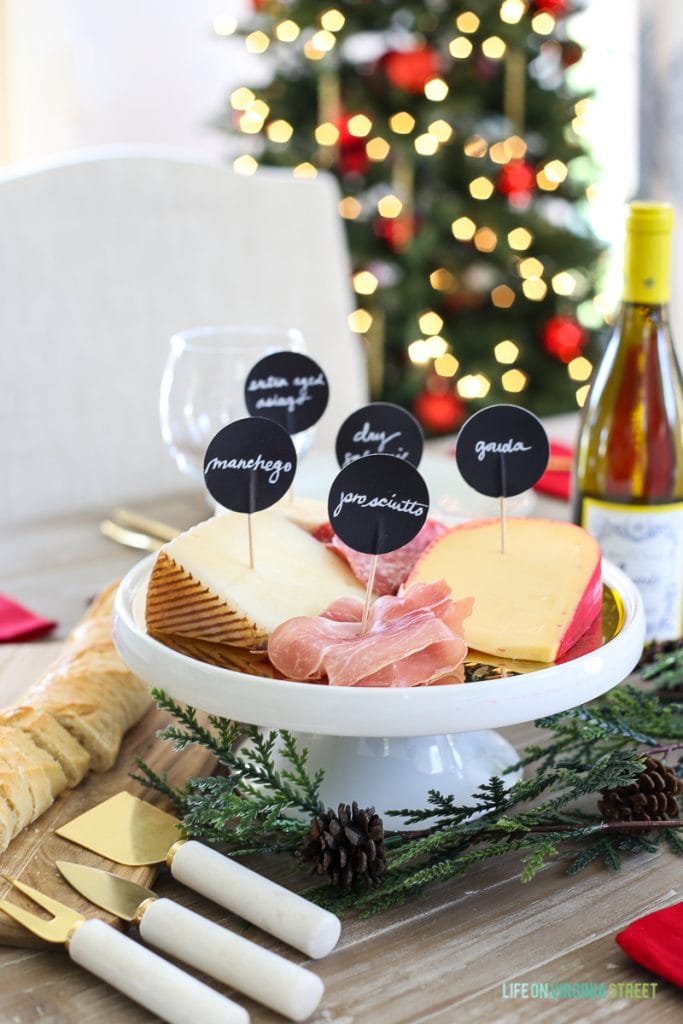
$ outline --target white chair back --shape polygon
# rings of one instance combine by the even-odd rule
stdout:
[[[223,167],[149,152],[93,154],[0,177],[0,525],[170,493],[188,487],[163,447],[159,432],[158,389],[170,335],[177,330],[208,323],[300,327],[311,355],[320,362],[331,380],[330,404],[319,426],[315,447],[330,449],[339,423],[353,408],[367,400],[365,361],[360,340],[350,333],[346,320],[352,308],[348,256],[338,211],[336,182],[329,176],[297,180],[286,170],[262,170],[252,177],[235,174]]]

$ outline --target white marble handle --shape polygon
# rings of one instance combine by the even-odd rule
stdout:
[[[171,872],[178,881],[315,959],[326,956],[336,945],[340,932],[340,922],[336,916],[231,859],[191,839],[178,846],[171,862]]]
[[[97,919],[88,919],[75,929],[68,944],[69,955],[76,963],[117,989],[170,1024],[249,1024],[249,1015],[246,1010],[136,942]]]
[[[139,924],[140,934],[145,941],[176,958],[295,1021],[302,1021],[318,1007],[324,991],[323,982],[317,975],[250,941],[165,898],[160,898],[146,905]]]

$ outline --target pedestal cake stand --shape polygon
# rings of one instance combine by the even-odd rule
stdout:
[[[134,567],[122,581],[115,602],[114,638],[124,661],[148,684],[162,689],[176,700],[209,712],[269,729],[290,729],[309,750],[311,769],[326,768],[320,797],[328,807],[356,799],[384,814],[394,809],[426,807],[431,788],[453,796],[457,804],[467,804],[477,787],[519,760],[516,750],[494,729],[540,718],[592,700],[621,682],[636,665],[642,650],[645,628],[642,604],[634,584],[611,563],[603,562],[603,583],[614,596],[620,613],[614,635],[596,649],[570,660],[513,676],[458,685],[402,688],[358,688],[334,687],[252,676],[196,661],[163,645],[146,634],[143,625],[144,594],[155,556],[151,555]],[[394,828],[406,825],[399,816],[390,818]],[[505,777],[512,783],[518,776],[511,772]]]

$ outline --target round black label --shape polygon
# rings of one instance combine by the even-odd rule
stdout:
[[[293,442],[284,428],[264,417],[247,417],[230,423],[216,434],[208,445],[204,460],[204,480],[209,493],[221,505],[236,512],[251,513],[268,508],[280,499],[291,486],[296,469],[297,459]]]
[[[465,481],[478,492],[488,496],[514,496],[532,487],[542,475],[547,465],[549,454],[549,445],[546,431],[538,418],[532,413],[518,406],[502,404],[482,409],[470,417],[463,425],[457,437],[455,455],[458,467]]]
[[[341,469],[361,458],[374,454],[393,455],[418,467],[422,456],[424,441],[422,430],[418,422],[408,411],[392,403],[374,402],[355,410],[344,422],[338,432],[336,442],[336,457]]]
[[[324,413],[329,397],[329,385],[325,373],[313,359],[300,353],[281,351],[266,356],[256,363],[247,376],[245,384],[245,403],[250,414],[265,417],[281,425],[290,435],[300,433],[315,424]]]
[[[408,462],[390,455],[380,454],[365,457],[351,463],[339,472],[330,489],[328,501],[329,520],[336,534],[353,549],[370,554],[382,554],[400,548],[414,538],[426,521],[429,508],[429,493],[425,482],[416,468]]]

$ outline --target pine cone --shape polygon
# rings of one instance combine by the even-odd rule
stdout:
[[[655,758],[648,756],[645,760],[645,768],[633,783],[627,786],[602,789],[602,798],[598,802],[598,808],[606,822],[651,821],[664,821],[678,818],[680,813],[679,803],[677,796],[683,789],[683,784],[672,768]],[[647,827],[642,830],[628,829],[629,834],[641,834],[647,831]]]
[[[375,813],[374,808],[360,809],[354,801],[351,806],[340,803],[336,813],[331,808],[312,819],[308,834],[299,845],[296,855],[302,862],[312,862],[312,873],[326,876],[329,885],[347,892],[360,882],[367,887],[380,885],[385,868],[384,830],[381,817]]]

